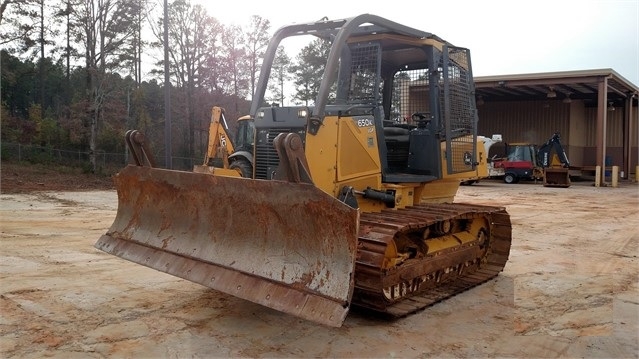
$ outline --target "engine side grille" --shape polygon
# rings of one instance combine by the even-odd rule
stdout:
[[[273,141],[278,134],[283,133],[289,133],[293,132],[298,133],[304,142],[305,136],[305,132],[303,128],[262,128],[258,130],[257,137],[257,141],[255,147],[255,179],[272,179],[272,175],[279,165],[279,157],[273,145]]]

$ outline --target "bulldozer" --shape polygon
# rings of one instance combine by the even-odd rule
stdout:
[[[228,124],[224,115],[225,111],[222,107],[214,106],[211,112],[211,119],[209,127],[208,140],[208,145],[203,164],[194,166],[193,172],[214,174],[230,176],[238,176],[248,178],[252,177],[253,145],[253,122],[251,117],[247,115],[237,119],[237,132],[234,140],[229,133],[230,129]]]
[[[113,224],[94,246],[107,253],[322,325],[341,327],[351,307],[392,318],[403,318],[496,277],[507,263],[511,245],[511,220],[506,208],[453,201],[460,184],[458,174],[475,173],[477,145],[477,115],[469,50],[451,44],[437,36],[369,13],[349,18],[290,25],[278,29],[267,46],[250,111],[255,127],[252,177],[246,178],[156,168],[143,162],[126,166],[114,178],[118,194],[118,210]],[[283,38],[311,34],[331,44],[315,100],[311,105],[265,106],[264,99],[276,51]],[[389,118],[397,111],[410,112],[411,123],[401,123]],[[138,141],[128,141],[139,153],[145,151]]]

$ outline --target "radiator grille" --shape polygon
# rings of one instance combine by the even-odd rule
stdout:
[[[272,179],[272,173],[276,170],[279,163],[279,158],[277,152],[273,146],[273,141],[278,134],[283,133],[289,133],[293,132],[298,133],[304,142],[305,137],[305,133],[304,129],[294,128],[273,128],[269,129],[259,129],[257,135],[257,140],[255,148],[255,179]]]

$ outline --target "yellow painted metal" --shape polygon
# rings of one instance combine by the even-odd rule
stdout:
[[[553,153],[551,157],[551,161],[550,166],[553,167],[562,167],[563,165],[560,160],[558,155],[559,154]]]
[[[224,167],[228,168],[229,165],[228,160],[228,156],[234,152],[234,148],[231,139],[228,134],[222,121],[225,121],[224,117],[224,109],[215,105],[211,111],[211,119],[209,127],[209,135],[207,152],[204,161],[204,166],[209,165],[209,161],[214,158],[218,158],[222,159]]]
[[[452,203],[460,185],[459,179],[451,177],[441,179],[429,182],[420,187],[416,187],[415,194],[416,203]]]
[[[611,181],[611,186],[614,187],[618,187],[619,173],[619,166],[612,166]]]
[[[446,173],[446,163],[445,154],[442,155],[442,166],[444,170],[444,175],[442,179],[424,183],[410,183],[394,184],[381,182],[381,162],[379,155],[376,131],[372,123],[368,126],[358,126],[356,121],[343,117],[339,119],[330,116],[325,118],[321,128],[317,135],[306,137],[305,152],[315,185],[326,192],[338,197],[343,186],[350,186],[358,190],[364,189],[368,187],[379,190],[394,190],[397,200],[394,208],[401,208],[421,203],[437,203],[452,202],[459,187],[460,179],[472,177],[476,172],[470,171],[466,173],[450,175]],[[359,197],[358,201],[361,210],[365,212],[378,212],[388,207],[379,201],[366,199]],[[472,144],[463,144],[469,146],[468,150],[472,151]],[[338,139],[336,147],[334,139]],[[442,142],[442,150],[446,144]]]
[[[376,133],[373,120],[371,115],[370,121],[364,121],[361,127],[354,120],[342,119],[339,123],[337,154],[337,180],[342,181],[359,177],[380,173],[381,165]]]
[[[193,169],[194,172],[236,177],[241,177],[242,173],[237,169],[230,169],[229,156],[235,152],[234,144],[227,130],[228,125],[224,116],[224,109],[215,105],[211,112],[211,119],[209,127],[207,151],[202,165],[195,165]],[[237,119],[238,124],[244,121],[252,121],[252,117],[247,115]]]
[[[485,218],[474,218],[468,222],[462,221],[454,223],[448,223],[450,227],[447,233],[440,235],[434,235],[434,229],[427,228],[422,235],[428,238],[422,239],[427,249],[427,255],[431,256],[441,254],[459,247],[461,245],[467,245],[473,242],[479,244],[485,238],[480,232],[488,230],[489,224]],[[398,252],[396,245],[397,240],[401,241],[404,240],[410,241],[406,235],[402,239],[401,236],[394,241],[389,243],[386,249],[384,256],[383,268],[388,269],[396,266],[407,259],[407,254]],[[484,235],[488,234],[485,231]]]
[[[237,169],[221,168],[211,166],[203,165],[194,165],[193,171],[197,173],[201,173],[218,175],[230,177],[242,177],[241,173]]]
[[[427,240],[428,254],[432,254],[457,247],[461,244],[460,243],[455,236],[448,235],[446,236],[442,236]]]
[[[422,235],[425,239],[423,241],[428,250],[426,254],[430,256],[441,254],[458,247],[476,241],[480,244],[484,237],[488,233],[480,233],[490,227],[486,219],[482,217],[469,220],[469,222],[462,221],[455,223],[448,223],[450,226],[447,233],[440,235],[433,235],[435,229],[427,228]],[[398,252],[395,241],[389,243],[384,254],[384,261],[381,268],[388,269],[392,268],[409,258],[407,254]],[[403,240],[412,241],[406,237],[404,238],[396,238],[396,240]]]
[[[314,183],[318,188],[337,197],[344,186],[350,186],[356,189],[363,189],[367,188],[382,189],[381,174],[381,165],[375,130],[371,121],[371,126],[359,127],[354,120],[343,117],[339,119],[330,116],[325,118],[321,128],[315,136],[306,136],[305,153]],[[371,200],[362,200],[359,207],[364,211],[377,212],[387,207],[382,202]]]
[[[489,225],[484,218],[475,218],[466,225],[466,228],[461,228],[449,234],[424,240],[428,250],[427,254],[432,255],[438,252],[457,247],[460,245],[466,244],[478,240],[480,231],[489,228]]]
[[[320,129],[316,135],[312,136],[306,136],[305,153],[313,181],[314,185],[327,193],[337,196],[339,190],[336,186],[336,173],[337,169],[335,164],[337,156],[337,147],[334,139],[337,137],[338,125],[337,119],[333,117],[326,117]]]
[[[489,155],[486,151],[483,139],[479,137],[477,139],[476,163],[475,170],[467,172],[455,174],[450,175],[453,177],[458,177],[462,182],[471,181],[478,181],[485,178],[489,178],[489,170],[488,157]]]
[[[414,205],[418,203],[415,200],[415,189],[421,185],[420,183],[404,183],[400,185],[398,184],[384,184],[383,187],[384,190],[391,190],[395,192],[395,204],[396,208],[402,208]]]
[[[446,179],[455,179],[461,182],[474,180],[478,180],[482,178],[488,177],[488,173],[487,154],[486,155],[483,142],[477,138],[476,143],[477,153],[476,158],[477,164],[474,169],[469,166],[468,171],[450,174],[447,172],[446,143],[442,141],[441,145],[443,177]],[[457,141],[453,143],[453,146],[457,147],[456,151],[457,153],[466,152],[473,153],[473,145],[469,135],[466,141]]]

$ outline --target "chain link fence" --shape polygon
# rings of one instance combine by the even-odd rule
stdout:
[[[0,155],[2,160],[36,163],[53,164],[76,167],[81,167],[90,170],[90,152],[86,151],[58,149],[47,147],[2,142]],[[110,153],[103,151],[95,151],[96,166],[103,172],[115,172],[129,163],[130,156],[126,151],[122,153]],[[202,161],[191,158],[181,157],[172,157],[172,169],[189,171],[193,169],[193,165]],[[164,167],[165,157],[156,157],[157,167]]]

